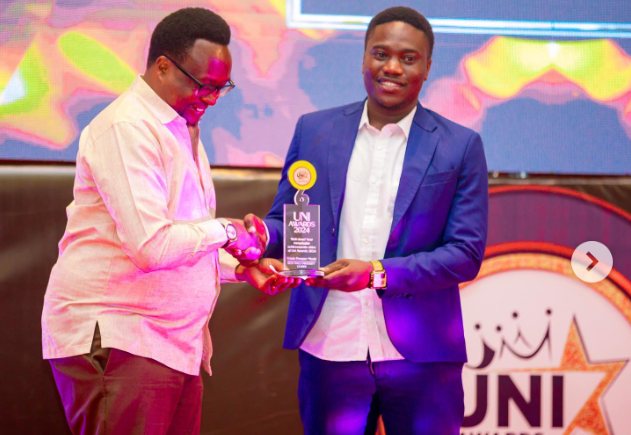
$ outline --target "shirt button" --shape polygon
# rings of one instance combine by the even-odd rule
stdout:
[[[366,308],[367,307],[369,306],[369,301],[364,301],[363,304]]]
[[[379,145],[378,148],[378,150],[382,150],[383,148],[383,146]]]
[[[364,244],[369,244],[369,240],[368,238],[364,238],[363,240]]]
[[[372,178],[370,181],[370,182],[372,185],[376,184],[377,181],[376,178]]]
[[[368,209],[366,213],[368,214],[366,215],[372,215],[373,213],[371,209]]]

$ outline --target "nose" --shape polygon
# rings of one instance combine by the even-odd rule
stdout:
[[[388,60],[384,66],[383,70],[385,74],[394,75],[402,75],[402,70],[401,65],[399,59],[393,57]]]
[[[219,94],[218,92],[214,92],[200,99],[206,104],[210,106],[214,106],[216,104],[218,97],[219,99]]]

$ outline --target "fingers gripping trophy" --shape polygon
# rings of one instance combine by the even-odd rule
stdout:
[[[309,205],[309,196],[304,192],[314,186],[317,178],[316,170],[312,164],[304,160],[293,163],[290,167],[288,173],[288,179],[293,187],[297,189],[294,199],[294,204],[284,204],[284,270],[279,273],[287,276],[304,278],[324,276],[324,272],[320,270],[320,205]]]

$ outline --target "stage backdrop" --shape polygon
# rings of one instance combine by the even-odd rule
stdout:
[[[609,174],[630,174],[631,162],[631,11],[628,0],[528,1],[449,1],[377,0],[355,1],[319,0],[7,0],[0,2],[0,159],[74,161],[80,130],[144,70],[149,37],[157,22],[171,11],[186,6],[203,6],[219,12],[232,27],[233,78],[237,88],[207,113],[202,123],[202,138],[212,165],[281,167],[297,118],[304,113],[364,99],[365,95],[360,69],[364,44],[364,29],[371,16],[385,7],[400,4],[411,5],[428,16],[437,33],[431,75],[420,98],[423,105],[482,133],[490,170],[504,172]]]
[[[620,435],[630,433],[631,419],[628,407],[631,389],[631,301],[631,214],[626,210],[590,194],[559,186],[514,185],[491,188],[489,238],[485,261],[476,280],[461,287],[469,363],[464,368],[466,416],[461,435]],[[605,280],[594,284],[581,281],[573,271],[570,260],[574,249],[585,241],[597,241],[608,247],[613,257],[613,270]],[[600,186],[600,192],[614,193],[617,189]]]
[[[464,371],[466,418],[461,433],[465,435],[628,435],[631,424],[631,365],[631,295],[628,281],[631,277],[631,179],[578,179],[540,178],[532,180],[491,179],[488,251],[479,278],[461,288],[469,362]],[[0,435],[69,434],[48,363],[42,360],[40,322],[44,293],[66,223],[65,208],[72,198],[73,166],[0,166],[0,343]],[[289,292],[270,298],[244,284],[224,285],[210,326],[214,346],[213,377],[203,376],[205,386],[202,422],[203,435],[299,435],[302,430],[298,412],[297,394],[298,368],[297,353],[281,349]],[[223,170],[214,172],[219,216],[241,216],[250,211],[261,215],[267,212],[275,194],[279,171],[249,171]],[[569,262],[572,250],[588,239],[606,244],[613,254],[613,270],[608,279],[596,284],[583,283],[573,274]]]

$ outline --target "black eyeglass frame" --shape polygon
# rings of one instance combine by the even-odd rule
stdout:
[[[232,90],[236,86],[232,80],[229,80],[226,84],[222,86],[218,86],[210,84],[206,84],[202,83],[175,61],[167,55],[163,53],[163,56],[169,60],[172,63],[182,72],[194,82],[198,87],[195,92],[196,96],[203,98],[215,93],[218,97],[222,97]],[[204,88],[211,90],[207,95],[200,95],[201,91]]]

